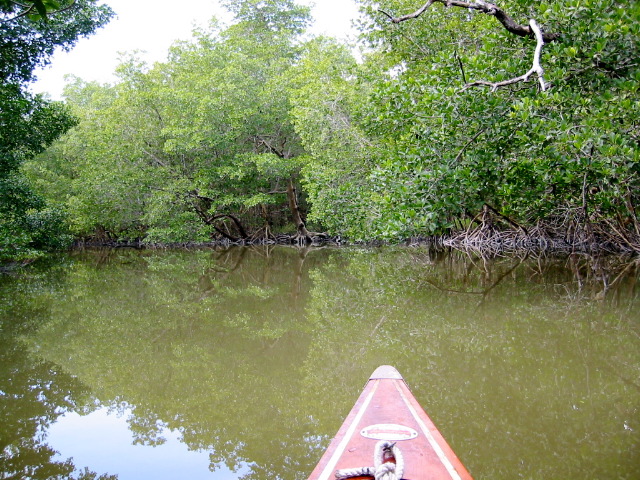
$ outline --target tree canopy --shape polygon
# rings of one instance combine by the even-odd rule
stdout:
[[[145,235],[146,241],[172,242],[205,241],[215,234],[234,240],[247,238],[255,229],[263,229],[266,235],[286,223],[305,233],[299,206],[301,202],[299,184],[300,169],[305,160],[299,135],[295,130],[291,110],[292,73],[304,51],[299,39],[310,18],[308,8],[287,8],[292,2],[255,2],[243,8],[235,7],[235,22],[225,29],[215,21],[206,29],[196,31],[191,41],[177,43],[171,50],[168,61],[150,68],[133,57],[123,62],[118,71],[121,81],[115,86],[88,85],[79,80],[67,89],[67,101],[81,120],[79,126],[51,151],[49,172],[68,172],[55,183],[56,193],[66,192],[74,230],[78,235],[88,235],[97,230],[119,238]],[[51,182],[42,186],[54,196]]]
[[[57,47],[71,48],[78,38],[89,34],[107,22],[113,13],[108,7],[96,5],[96,0],[82,0],[61,2],[39,1],[21,3],[4,1],[0,3],[0,246],[0,261],[17,260],[32,257],[39,251],[60,247],[68,243],[63,211],[47,205],[45,199],[35,193],[20,170],[22,165],[42,152],[58,138],[72,127],[76,122],[66,106],[58,102],[50,102],[41,96],[28,93],[27,84],[34,79],[33,72],[36,67],[46,65]]]
[[[634,206],[638,201],[639,159],[637,124],[639,70],[634,58],[639,50],[638,23],[640,12],[637,5],[621,5],[607,1],[583,2],[570,0],[550,3],[516,0],[500,3],[503,10],[526,25],[528,18],[535,18],[545,31],[554,32],[553,41],[544,45],[541,61],[549,87],[543,91],[534,79],[484,91],[483,82],[492,84],[517,77],[530,70],[535,44],[534,38],[515,36],[488,15],[471,8],[482,3],[450,2],[451,9],[428,1],[421,16],[397,23],[390,22],[387,12],[396,19],[409,12],[416,12],[416,1],[362,2],[367,13],[366,35],[391,73],[387,78],[376,79],[369,115],[369,132],[385,142],[386,162],[374,171],[381,188],[382,221],[379,232],[396,239],[420,232],[435,233],[454,227],[459,220],[476,213],[485,203],[527,225],[556,216],[560,222],[619,216],[638,227]],[[456,8],[461,3],[471,7]]]
[[[359,0],[362,14],[359,25],[365,47],[357,58],[349,47],[329,39],[309,37],[304,31],[310,21],[309,10],[290,0],[230,0],[223,3],[235,17],[228,27],[215,22],[173,47],[167,61],[150,67],[130,57],[119,68],[120,81],[115,85],[87,84],[79,80],[67,87],[67,104],[81,120],[72,133],[25,169],[42,194],[68,212],[74,234],[81,237],[138,238],[153,242],[264,239],[286,229],[308,238],[307,220],[318,230],[359,240],[393,240],[478,229],[494,231],[496,223],[526,236],[545,235],[584,249],[591,243],[640,252],[640,225],[636,209],[640,194],[639,101],[640,6],[607,0],[542,2],[511,0],[499,3],[455,1]]]

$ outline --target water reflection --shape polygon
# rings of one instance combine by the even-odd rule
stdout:
[[[639,470],[640,328],[637,261],[608,260],[609,266],[579,257],[551,260],[506,258],[490,260],[423,249],[314,249],[234,249],[224,250],[142,252],[109,250],[82,252],[30,270],[21,277],[0,279],[1,308],[2,334],[14,356],[4,355],[0,388],[3,404],[17,373],[27,375],[21,399],[10,415],[38,425],[41,430],[0,427],[5,459],[20,441],[61,450],[62,456],[39,462],[47,465],[73,455],[75,465],[113,474],[126,472],[116,461],[94,465],[79,454],[81,444],[56,447],[56,426],[46,438],[46,429],[62,415],[84,422],[108,408],[126,418],[130,439],[119,442],[157,452],[181,441],[174,451],[207,452],[202,476],[248,480],[305,479],[353,403],[366,378],[378,364],[395,364],[475,478],[633,478]],[[24,413],[29,402],[52,406],[50,416]],[[185,477],[195,478],[192,459],[176,460]],[[55,395],[27,395],[40,384],[56,386]],[[134,466],[138,455],[121,454]],[[38,366],[48,373],[28,376]],[[143,473],[136,478],[161,478]]]
[[[18,279],[6,277],[0,279],[0,475],[4,479],[62,479],[94,480],[98,475],[86,468],[78,470],[71,459],[58,458],[55,451],[46,442],[48,427],[66,412],[85,410],[90,393],[86,386],[55,363],[29,355],[19,338],[35,334],[41,325],[50,319],[46,298],[59,287],[61,269],[56,267],[47,270],[50,274],[46,276],[34,270]],[[99,480],[112,480],[107,474],[99,476]],[[30,301],[33,294],[36,301]]]
[[[147,448],[134,440],[127,419],[135,419],[131,410],[125,409],[122,413],[103,408],[87,415],[72,413],[63,416],[51,425],[47,433],[47,441],[57,449],[61,458],[72,456],[76,464],[87,465],[98,471],[118,471],[118,480],[135,480],[143,478],[162,479],[188,478],[190,480],[231,480],[240,477],[250,471],[247,465],[234,472],[223,466],[218,466],[212,474],[209,469],[209,454],[205,451],[190,451],[183,442],[179,432],[162,427],[154,448]]]

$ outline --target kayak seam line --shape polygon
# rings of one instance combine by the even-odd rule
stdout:
[[[372,399],[374,394],[377,389],[380,381],[376,379],[376,383],[362,405],[356,416],[354,417],[353,421],[324,469],[318,478],[318,480],[328,480],[330,474],[331,474],[348,443],[365,413],[368,406]]]
[[[394,382],[396,389],[397,389],[414,418],[420,426],[432,447],[449,474],[453,480],[461,480],[460,476],[442,448],[425,424],[409,401],[397,382]]]

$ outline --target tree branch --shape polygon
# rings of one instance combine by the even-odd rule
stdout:
[[[540,63],[540,59],[542,48],[544,41],[542,33],[536,22],[532,19],[530,22],[530,28],[534,31],[537,41],[536,49],[535,49],[532,68],[523,75],[499,82],[477,81],[468,84],[462,89],[463,91],[474,86],[490,86],[492,92],[496,91],[498,88],[513,84],[520,82],[526,82],[532,74],[536,73],[543,92],[548,88],[548,84],[544,81],[544,71]]]
[[[29,15],[34,9],[35,11],[35,3],[30,6],[24,5],[17,2],[11,2],[13,3],[24,9],[24,10],[15,16],[11,18],[6,20],[6,22],[10,22],[15,20]]]
[[[463,147],[458,153],[455,158],[453,163],[457,163],[462,157],[467,148],[483,133],[487,130],[488,127],[484,127],[477,132],[476,133]]]
[[[499,212],[494,208],[490,205],[485,203],[484,205],[492,212],[499,217],[503,219],[509,223],[511,225],[516,228],[520,230],[526,235],[528,235],[528,232],[525,227],[522,226],[507,216]]]
[[[379,11],[387,16],[394,23],[399,23],[408,20],[417,18],[433,4],[435,0],[429,0],[420,8],[414,12],[400,17],[394,17],[388,13],[380,9]]]
[[[235,215],[229,214],[217,214],[210,218],[212,222],[219,219],[224,218],[228,218],[232,220],[239,232],[242,238],[245,239],[249,237],[244,227],[240,221]]]
[[[10,2],[24,9],[22,12],[11,18],[5,21],[10,22],[15,20],[29,15],[35,10],[39,13],[41,13],[37,6],[35,1],[31,0],[31,6],[16,1]],[[60,13],[64,12],[74,7],[76,0],[72,0],[68,6],[58,9],[59,10],[47,11],[43,17],[46,21],[49,15]]]
[[[382,10],[378,10],[388,17],[394,23],[399,23],[416,18],[423,14],[429,7],[435,3],[441,3],[448,7],[458,7],[472,10],[476,10],[482,13],[493,16],[504,26],[507,31],[518,36],[527,37],[532,37],[536,35],[530,25],[520,25],[503,10],[494,4],[481,0],[477,0],[472,2],[456,0],[428,0],[424,5],[414,12],[409,14],[398,17],[394,17],[388,13]],[[557,40],[561,36],[557,33],[545,33],[541,33],[545,42],[549,42]]]
[[[265,136],[261,135],[256,135],[255,138],[258,141],[264,146],[272,153],[278,157],[282,159],[286,159],[285,153],[282,151],[275,148]]]
[[[455,58],[457,59],[460,69],[462,77],[462,79],[465,84],[467,83],[464,67],[461,59],[459,55],[457,50],[455,50]]]

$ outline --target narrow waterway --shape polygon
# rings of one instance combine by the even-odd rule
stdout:
[[[303,250],[279,247],[178,251],[90,250],[52,258],[0,278],[0,478],[83,478],[120,479],[305,480],[354,403],[370,373],[381,364],[394,365],[475,479],[637,479],[640,466],[640,266],[638,259],[607,258],[595,262],[581,256],[555,259],[513,258],[486,259],[457,252],[436,252],[420,248],[334,248]]]

